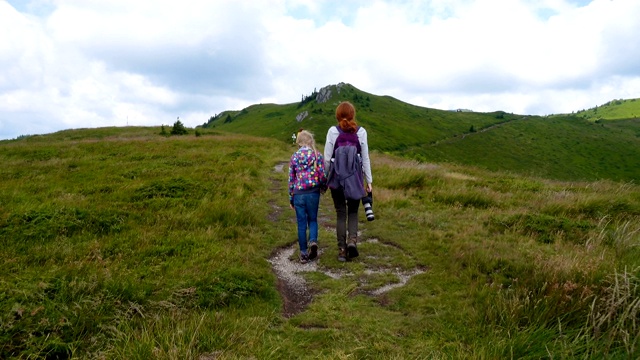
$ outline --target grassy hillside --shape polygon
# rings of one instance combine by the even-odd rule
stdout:
[[[627,119],[636,119],[640,118],[640,101],[636,101],[639,99],[622,99],[618,100],[613,100],[600,106],[595,107],[587,110],[582,110],[577,112],[577,116],[590,121],[614,120]]]
[[[364,92],[348,84],[330,86],[331,97],[328,101],[321,103],[316,102],[316,92],[309,95],[305,101],[285,105],[267,104],[254,105],[235,113],[224,112],[208,123],[204,127],[259,136],[266,136],[290,142],[292,134],[302,128],[312,131],[316,136],[318,142],[324,144],[327,128],[336,125],[335,109],[340,101],[350,101],[357,107],[357,121],[365,126],[369,134],[371,147],[384,152],[400,152],[410,147],[425,144],[430,144],[468,132],[473,127],[478,130],[515,119],[520,117],[499,112],[490,114],[466,112],[459,113],[415,106],[387,96],[378,96]],[[306,112],[307,116],[299,122],[295,117]]]
[[[332,204],[328,194],[321,199],[320,256],[316,270],[303,273],[314,295],[308,309],[290,318],[284,316],[278,282],[268,260],[278,249],[296,242],[294,215],[287,205],[286,172],[277,171],[295,149],[284,141],[201,129],[201,136],[159,136],[160,128],[107,128],[69,131],[0,142],[0,318],[0,358],[7,359],[193,359],[370,358],[374,359],[619,358],[637,358],[639,353],[640,243],[640,186],[607,181],[587,182],[560,182],[457,165],[426,164],[372,152],[375,221],[361,220],[360,257],[348,263],[337,262]],[[380,294],[371,290],[386,284],[400,284],[400,275],[418,269],[405,285]]]
[[[586,121],[582,115],[544,117],[510,114],[502,112],[484,113],[446,111],[415,106],[387,96],[378,96],[366,93],[348,84],[330,87],[331,97],[328,102],[318,103],[314,92],[299,103],[282,105],[268,104],[251,106],[238,112],[225,112],[207,123],[205,127],[253,135],[271,137],[290,143],[292,134],[301,127],[315,132],[319,143],[323,143],[328,128],[336,123],[334,116],[336,104],[345,99],[356,105],[358,122],[368,130],[371,149],[430,162],[448,162],[478,166],[493,170],[514,171],[524,174],[564,180],[586,180],[609,179],[620,181],[638,181],[640,177],[640,121],[627,116],[625,121],[611,122],[594,125],[592,121]],[[612,103],[597,110],[602,114],[611,109],[623,109],[617,116],[634,112],[635,101],[630,100],[618,105]],[[305,113],[309,115],[298,121],[295,117]]]
[[[409,152],[420,154],[420,158],[427,161],[443,161],[481,166],[493,170],[507,170],[529,175],[542,176],[565,180],[584,179],[612,179],[624,181],[638,181],[640,177],[640,119],[626,120],[596,124],[571,117],[553,117],[548,119],[525,119],[506,123],[497,128],[481,133],[470,134],[440,143],[436,146],[422,146]]]

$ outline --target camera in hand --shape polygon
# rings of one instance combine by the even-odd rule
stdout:
[[[368,192],[367,197],[366,195],[363,199],[362,197],[362,203],[364,207],[365,213],[366,216],[368,221],[372,221],[375,219],[373,210],[372,205],[373,207],[373,201],[372,192]]]

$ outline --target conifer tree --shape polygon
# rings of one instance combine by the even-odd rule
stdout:
[[[178,119],[174,124],[172,129],[171,132],[172,135],[183,135],[188,134],[188,131],[179,119],[179,116]]]

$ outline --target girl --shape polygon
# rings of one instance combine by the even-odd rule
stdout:
[[[367,132],[363,127],[359,127],[355,120],[355,107],[350,103],[345,101],[339,104],[336,110],[336,117],[340,131],[333,125],[328,131],[324,150],[325,168],[329,169],[329,163],[333,155],[335,142],[341,131],[348,133],[356,133],[360,145],[360,152],[365,178],[367,184],[366,189],[367,193],[372,193],[372,177],[367,138]],[[335,190],[331,188],[331,193],[337,216],[337,224],[336,228],[338,248],[339,248],[338,260],[342,262],[358,256],[357,244],[358,222],[358,211],[360,200],[347,200],[341,189]],[[348,239],[347,236],[347,227],[348,229]]]
[[[320,192],[326,187],[326,181],[323,156],[315,148],[315,141],[313,135],[305,129],[298,133],[296,141],[299,148],[291,157],[289,167],[289,186],[290,206],[296,212],[300,258],[301,263],[305,263],[317,257],[318,245],[318,229],[317,216],[319,204]],[[309,230],[307,243],[307,226]]]

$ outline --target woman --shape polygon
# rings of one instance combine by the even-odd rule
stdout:
[[[350,102],[341,102],[336,109],[336,119],[338,122],[338,126],[332,127],[328,130],[324,151],[325,169],[329,169],[331,160],[334,154],[334,147],[341,132],[353,134],[356,133],[360,146],[360,152],[366,183],[366,192],[372,192],[372,177],[367,138],[367,133],[365,129],[357,125],[355,118],[356,113],[355,108]],[[337,219],[337,224],[336,228],[338,248],[339,248],[338,260],[342,262],[358,256],[357,244],[358,224],[358,212],[360,200],[348,200],[341,189],[331,189],[331,194],[336,211]]]
[[[312,134],[305,130],[301,130],[298,134],[296,141],[299,148],[291,157],[289,167],[289,185],[290,207],[295,210],[297,220],[298,240],[300,252],[300,262],[305,263],[317,257],[318,245],[318,230],[317,217],[321,190],[326,186],[323,156],[315,148],[315,141]],[[307,242],[307,227],[309,231]]]

